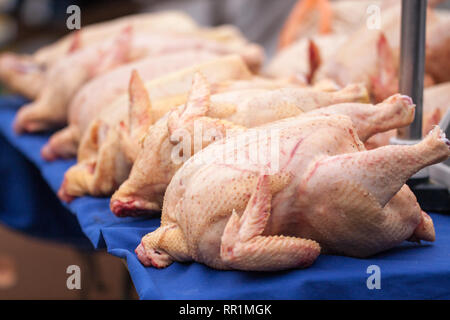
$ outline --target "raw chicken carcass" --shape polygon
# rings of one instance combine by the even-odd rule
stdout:
[[[301,29],[301,34],[307,34],[308,38],[298,38],[291,33],[290,45],[278,53],[269,66],[268,71],[276,76],[280,71],[284,75],[296,72],[312,78],[312,83],[322,79],[331,79],[341,86],[351,83],[364,82],[369,90],[374,101],[381,101],[394,93],[398,92],[398,79],[397,74],[400,39],[400,25],[401,7],[399,2],[389,1],[382,1],[379,5],[381,9],[381,28],[368,28],[368,7],[377,3],[361,1],[337,1],[325,4],[329,1],[305,0],[299,2],[288,24],[292,26],[282,31],[281,40],[285,36],[287,31]],[[429,8],[427,18],[427,52],[425,85],[429,86],[435,82],[445,81],[447,67],[450,66],[447,58],[449,50],[448,33],[443,31],[448,29],[448,15],[444,14],[439,10]],[[326,24],[334,27],[327,33],[312,33],[308,31],[314,24],[308,20],[318,20],[314,13],[318,12],[328,20],[330,16],[326,10],[332,10],[331,21]],[[343,17],[351,15],[347,28],[334,28]],[[315,42],[314,50],[307,50],[309,40]],[[309,19],[299,20],[295,17],[300,13]],[[355,10],[348,10],[349,6]]]
[[[137,70],[145,83],[171,72],[193,65],[217,58],[219,55],[200,49],[196,50],[187,50],[182,52],[172,53],[156,57],[150,57],[133,63],[127,64],[103,75],[95,78],[81,88],[70,104],[69,107],[68,127],[54,134],[43,148],[41,153],[44,159],[50,161],[60,157],[65,158],[70,158],[76,156],[79,142],[93,119],[117,99],[127,94],[127,90],[129,83],[129,77],[132,71]]]
[[[364,82],[372,95],[375,101],[380,101],[398,91],[397,84],[397,73],[396,52],[391,44],[397,40],[390,40],[397,37],[396,31],[399,31],[399,8],[396,6],[383,12],[383,24],[381,30],[368,28],[364,25],[347,37],[346,40],[329,55],[327,60],[322,59],[322,64],[316,72],[314,82],[322,78],[333,79],[337,84],[342,85],[354,82]],[[354,52],[358,52],[357,56]]]
[[[363,130],[346,115],[304,115],[275,122],[211,144],[188,160],[172,179],[165,193],[161,225],[157,230],[144,236],[135,253],[144,265],[160,268],[168,266],[174,261],[197,261],[218,269],[261,270],[268,271],[310,266],[321,252],[361,257],[366,257],[395,246],[405,240],[434,240],[435,234],[432,219],[421,210],[413,194],[404,183],[414,173],[424,167],[447,159],[450,155],[449,142],[439,128],[435,128],[421,143],[411,146],[388,146],[367,152],[358,136]],[[390,119],[407,117],[412,122],[413,105],[410,97],[394,95],[390,102],[398,101],[409,112],[396,114]],[[256,161],[256,155],[248,153],[243,162],[234,161],[237,150],[234,146],[238,138],[246,143],[240,146],[246,150],[256,150],[263,160]],[[368,122],[360,122],[367,127]]]
[[[199,27],[192,18],[182,12],[174,11],[166,11],[168,12],[148,13],[132,15],[116,19],[110,21],[83,26],[80,46],[88,46],[104,39],[119,34],[125,27],[131,27],[135,30],[141,30],[144,32],[193,32],[197,31]],[[33,56],[37,63],[51,64],[56,60],[63,56],[69,51],[74,42],[73,38],[78,36],[76,31],[64,37],[60,40],[37,51]]]
[[[325,92],[312,88],[286,88],[284,83],[282,88],[269,90],[258,88],[259,83],[252,89],[233,91],[212,95],[209,85],[202,75],[197,74],[187,103],[173,110],[148,129],[142,143],[142,148],[138,153],[129,177],[114,194],[111,200],[111,210],[118,216],[131,216],[150,214],[161,209],[162,201],[166,187],[175,173],[190,156],[210,143],[223,137],[226,129],[233,132],[261,125],[270,122],[298,115],[304,112],[338,103],[347,102],[367,101],[368,97],[364,86],[358,85],[353,85],[336,92]],[[356,104],[360,107],[370,109],[366,104]],[[354,106],[345,104],[343,107],[351,108]],[[195,132],[201,137],[195,136]]]
[[[282,49],[274,58],[267,69],[268,74],[279,75],[303,75],[312,83],[325,79],[331,79],[340,86],[344,86],[350,83],[364,82],[376,101],[380,101],[396,92],[396,66],[394,52],[383,33],[388,33],[390,41],[394,36],[392,30],[398,26],[397,7],[392,9],[385,3],[383,13],[383,27],[381,31],[369,29],[366,25],[367,7],[371,4],[367,1],[336,1],[330,2],[326,0],[300,0],[292,12],[280,36],[280,45]],[[317,14],[319,14],[321,27],[318,33],[310,31],[317,21]],[[306,32],[307,38],[298,37],[299,32],[303,34]],[[378,87],[373,90],[372,81],[377,83]],[[357,57],[354,52],[358,52]]]
[[[80,87],[88,80],[120,65],[130,60],[130,52],[132,45],[132,38],[131,29],[124,29],[122,33],[117,39],[104,41],[96,45],[81,49],[54,64],[46,75],[46,82],[37,100],[21,108],[17,114],[14,123],[14,128],[16,132],[29,132],[42,131],[53,127],[57,127],[63,125],[67,118],[67,105]]]
[[[44,130],[62,126],[67,123],[67,112],[69,103],[79,89],[91,79],[124,63],[144,57],[156,57],[181,50],[200,49],[223,55],[233,53],[241,54],[245,61],[254,69],[262,63],[263,55],[260,46],[244,43],[222,43],[207,39],[217,32],[213,29],[197,36],[170,34],[132,34],[127,28],[117,41],[108,40],[97,45],[78,50],[73,54],[55,64],[48,73],[46,84],[37,100],[21,109],[17,115],[15,123],[15,128],[17,132],[27,131],[31,132]],[[219,30],[219,34],[223,34],[223,30]]]
[[[45,78],[44,76],[51,66],[69,54],[81,48],[92,45],[98,42],[110,38],[114,38],[125,28],[130,26],[135,30],[141,30],[144,32],[197,32],[198,28],[197,24],[188,16],[180,12],[170,11],[166,12],[141,14],[128,16],[110,21],[87,26],[83,26],[82,31],[72,32],[58,41],[42,48],[32,55],[19,55],[11,53],[6,53],[0,56],[0,80],[10,87],[13,90],[31,99],[35,99],[43,86]]]
[[[364,25],[359,28],[356,32],[352,33],[344,43],[340,45],[329,59],[323,63],[315,74],[315,81],[323,78],[332,79],[341,86],[348,83],[359,82],[365,82],[375,102],[379,101],[398,91],[398,80],[397,71],[399,58],[400,38],[400,27],[401,5],[393,5],[383,11],[381,29],[371,29]],[[444,58],[448,52],[448,32],[441,32],[448,28],[448,19],[442,17],[438,10],[429,8],[427,14],[426,72],[425,85],[429,86],[436,81],[441,81],[438,74],[442,75],[446,71],[436,72],[437,69],[446,70],[449,65],[448,59]]]
[[[186,102],[187,97],[194,74],[199,71],[203,73],[210,82],[214,84],[233,79],[249,79],[253,76],[240,56],[232,55],[222,57],[173,72],[153,80],[145,84],[145,88],[141,85],[141,81],[133,81],[137,76],[132,77],[131,83],[136,85],[138,89],[129,89],[138,92],[130,97],[141,96],[150,98],[145,107],[141,107],[142,98],[136,103],[129,112],[128,94],[120,96],[109,107],[104,109],[90,124],[80,143],[78,154],[78,163],[66,172],[64,181],[58,194],[64,201],[70,201],[74,198],[87,194],[98,196],[111,194],[127,177],[133,160],[123,151],[130,150],[138,150],[138,143],[146,128],[164,115],[172,108]],[[140,114],[133,118],[138,120],[133,127],[130,123],[130,114],[136,112]],[[225,90],[220,84],[218,88]],[[151,104],[151,109],[146,107]],[[128,135],[123,134],[128,131]]]

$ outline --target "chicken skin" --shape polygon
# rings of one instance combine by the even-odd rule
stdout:
[[[250,79],[252,75],[241,56],[232,55],[221,57],[178,70],[157,78],[144,84],[136,72],[131,78],[130,85],[130,103],[128,94],[122,95],[90,122],[86,132],[82,137],[78,151],[78,163],[66,172],[64,181],[59,192],[60,198],[66,201],[70,201],[74,198],[87,194],[99,196],[112,194],[127,177],[133,160],[133,155],[139,147],[139,142],[148,127],[167,113],[170,109],[186,102],[187,97],[194,74],[199,71],[203,73],[212,84],[233,79]],[[226,90],[226,86],[219,85],[217,89]]]
[[[432,219],[421,210],[413,194],[404,183],[413,174],[424,167],[447,159],[450,155],[450,143],[437,126],[420,144],[409,146],[388,146],[367,152],[358,135],[359,129],[348,116],[338,114],[322,115],[309,115],[305,114],[252,129],[213,143],[192,157],[177,172],[166,190],[160,228],[144,236],[136,252],[144,266],[166,267],[174,261],[196,261],[218,269],[228,269],[269,271],[309,267],[321,252],[360,257],[366,257],[395,246],[405,240],[435,241],[435,234]],[[259,155],[245,153],[244,161],[236,161],[236,140],[246,142],[240,146],[247,150],[257,150]],[[410,97],[397,95],[391,98],[397,100],[407,109],[414,109]]]
[[[269,90],[256,87],[252,89],[233,91],[212,95],[210,86],[203,76],[198,73],[194,79],[188,102],[174,110],[149,127],[142,141],[142,147],[137,154],[130,176],[115,193],[111,200],[111,209],[117,216],[140,215],[151,214],[161,209],[165,189],[175,173],[188,158],[212,142],[222,138],[225,132],[237,132],[274,121],[298,115],[304,112],[328,106],[337,103],[367,101],[367,93],[363,85],[353,85],[335,92],[324,92],[310,87],[306,88],[280,88]],[[370,109],[368,105],[362,104],[353,105],[349,103],[339,107],[343,109],[348,108]],[[200,131],[200,137],[195,136]],[[182,156],[178,157],[179,152]]]

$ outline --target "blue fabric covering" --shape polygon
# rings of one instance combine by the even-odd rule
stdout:
[[[79,249],[88,250],[94,249],[91,243],[83,233],[74,215],[62,205],[53,192],[43,179],[38,169],[4,138],[0,134],[0,174],[1,178],[0,189],[0,221],[11,228],[24,232],[28,235],[72,245]]]
[[[358,259],[346,257],[321,255],[310,269],[271,273],[255,272],[217,271],[197,263],[182,264],[176,263],[165,269],[160,270],[143,267],[138,261],[134,251],[142,236],[159,226],[159,219],[117,218],[110,212],[108,199],[100,199],[85,197],[73,201],[67,208],[74,213],[83,231],[96,248],[106,248],[110,254],[126,259],[131,276],[140,297],[144,299],[423,299],[450,299],[450,216],[432,214],[436,229],[437,241],[433,244],[420,245],[408,243],[369,259]],[[40,158],[40,149],[48,139],[48,135],[26,135],[18,137],[11,130],[11,125],[16,109],[24,100],[16,97],[8,97],[0,100],[0,131],[7,141],[29,159],[40,171],[52,190],[56,191],[59,187],[65,171],[75,161],[57,161],[53,163],[47,163]],[[0,218],[10,225],[28,232],[27,227],[22,228],[21,214],[27,214],[20,209],[23,202],[28,201],[22,190],[33,187],[21,183],[22,176],[15,181],[11,178],[7,179],[8,184],[2,183],[2,194],[1,201],[11,201],[13,205],[17,204],[17,209],[13,216],[8,216],[2,211]],[[369,275],[366,268],[371,265],[378,265],[381,270],[381,290],[369,290],[365,284]],[[47,219],[48,212],[41,211],[41,220]],[[10,166],[23,166],[11,161]],[[46,198],[39,201],[55,201]]]

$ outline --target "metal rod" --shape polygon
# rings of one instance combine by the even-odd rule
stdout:
[[[425,60],[425,41],[426,19],[427,0],[402,0],[401,42],[400,66],[399,75],[399,89],[400,93],[410,96],[416,105],[415,118],[413,122],[409,127],[398,129],[397,134],[397,138],[407,140],[418,140],[422,138],[423,99],[424,68]]]

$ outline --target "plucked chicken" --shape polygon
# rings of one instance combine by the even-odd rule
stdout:
[[[70,158],[76,156],[79,142],[81,138],[86,131],[90,123],[104,108],[108,108],[114,101],[127,94],[130,74],[134,70],[138,71],[144,82],[147,82],[171,72],[193,65],[217,58],[217,54],[200,49],[193,49],[180,52],[166,54],[161,56],[146,58],[133,63],[127,64],[103,75],[95,78],[81,88],[71,102],[68,109],[68,126],[54,134],[43,148],[41,153],[43,158],[50,161],[60,157],[65,158]]]
[[[213,143],[189,159],[177,172],[168,186],[164,200],[161,225],[157,230],[144,236],[135,253],[145,266],[166,267],[174,261],[197,261],[218,269],[231,269],[268,271],[311,266],[321,252],[361,257],[366,257],[395,246],[405,240],[420,241],[434,241],[435,235],[432,219],[421,210],[413,194],[404,183],[413,174],[424,167],[447,159],[450,155],[450,143],[437,126],[420,144],[409,146],[388,146],[366,151],[358,135],[368,127],[377,125],[378,118],[355,123],[347,116],[338,114],[328,115],[309,115],[305,114],[258,127]],[[414,110],[411,98],[395,94],[389,101],[399,103],[406,112],[395,113],[390,119],[397,118],[400,125],[404,125],[404,117],[411,123]],[[236,140],[244,142],[244,161],[237,161]],[[257,157],[249,151],[259,152]]]
[[[381,101],[398,91],[398,79],[397,74],[400,39],[400,1],[382,1],[378,7],[381,11],[379,27],[369,27],[369,23],[375,24],[376,12],[368,16],[368,8],[375,4],[370,2],[337,1],[326,4],[327,0],[305,0],[298,3],[280,36],[283,49],[273,60],[267,70],[270,74],[276,76],[280,74],[289,75],[289,69],[293,75],[299,72],[312,78],[312,82],[324,79],[333,79],[340,87],[350,83],[364,82],[369,90],[374,101]],[[448,15],[430,6],[427,17],[426,82],[427,86],[437,82],[446,81],[447,69],[450,65],[444,57],[448,56],[450,46],[449,33],[442,31],[449,29]],[[315,23],[306,23],[315,16],[310,12],[315,12],[321,16],[321,25],[327,25],[326,31],[312,32]],[[348,28],[337,27],[343,18],[350,15],[354,17],[348,21]],[[347,5],[352,6],[353,10],[340,10]],[[299,13],[309,19],[298,20]],[[312,41],[316,46],[307,46],[308,41]],[[357,10],[360,14],[353,13],[356,5]],[[297,35],[308,35],[309,39]],[[317,16],[312,20],[317,23]]]
[[[130,52],[132,49],[132,34],[131,29],[124,29],[122,33],[115,39],[109,40],[78,50],[55,63],[45,75],[46,80],[36,100],[22,107],[17,114],[14,123],[14,130],[19,133],[24,132],[33,132],[46,130],[64,125],[67,118],[67,105],[79,89],[85,82],[114,68],[131,60]]]
[[[87,131],[82,137],[78,153],[78,163],[66,172],[64,181],[58,194],[60,198],[69,201],[76,197],[86,194],[97,195],[109,195],[127,178],[131,165],[131,157],[127,155],[134,153],[126,150],[138,150],[138,143],[146,128],[164,115],[172,108],[185,102],[195,73],[199,71],[203,73],[210,82],[214,84],[235,79],[250,79],[252,75],[241,57],[234,55],[222,57],[173,72],[146,83],[145,87],[134,89],[134,84],[141,84],[136,73],[132,76],[130,92],[138,91],[130,96],[133,98],[144,95],[150,98],[152,108],[147,108],[150,103],[143,105],[137,104],[129,111],[128,95],[124,94],[119,97],[90,122]],[[219,85],[217,90],[227,90],[227,86]],[[129,116],[133,113],[137,113],[137,116]],[[137,97],[137,101],[143,101]]]
[[[33,132],[59,127],[67,123],[68,107],[70,102],[81,87],[91,79],[125,63],[146,57],[156,57],[181,50],[200,49],[219,54],[227,54],[234,53],[241,54],[244,59],[253,69],[261,64],[263,57],[262,51],[259,46],[245,43],[234,44],[222,43],[207,38],[216,33],[214,29],[203,32],[197,36],[172,34],[135,33],[127,27],[117,39],[104,41],[78,50],[72,54],[59,60],[46,75],[47,80],[37,100],[22,108],[17,115],[15,122],[15,131],[20,132],[24,131]],[[223,30],[219,30],[219,35],[223,34]]]
[[[223,130],[239,131],[289,117],[295,116],[308,111],[339,103],[347,102],[368,101],[367,93],[364,87],[360,85],[352,85],[335,92],[326,92],[311,88],[287,88],[284,83],[282,88],[261,88],[257,82],[251,89],[233,91],[211,95],[211,88],[207,81],[201,74],[197,73],[195,77],[187,104],[178,107],[149,127],[142,141],[142,148],[138,153],[129,177],[112,197],[111,204],[111,209],[116,215],[120,216],[152,214],[156,210],[161,210],[162,201],[166,187],[175,173],[190,156],[210,143],[223,137]],[[200,137],[195,137],[194,133],[201,129]],[[200,142],[196,147],[193,143],[200,138]],[[183,155],[178,159],[173,157],[179,153]],[[364,103],[357,106],[369,109]],[[342,107],[354,107],[346,104]]]
[[[364,24],[356,31],[349,36],[345,42],[338,47],[333,56],[322,64],[315,74],[315,80],[323,78],[331,78],[340,85],[357,81],[366,83],[367,87],[375,101],[379,101],[398,91],[398,76],[397,74],[400,43],[400,26],[401,6],[396,4],[383,11],[381,29],[369,28]],[[436,11],[430,8],[427,14],[427,39],[431,37],[432,32],[436,26],[444,22],[442,18],[436,14]],[[431,46],[431,42],[427,42],[427,52],[430,54],[440,55],[442,49],[440,45]],[[431,74],[427,76],[426,85],[431,85],[434,81]],[[446,61],[439,62],[443,64],[449,63]],[[359,52],[356,57],[353,52]]]
[[[45,78],[44,76],[51,66],[56,63],[61,59],[77,50],[94,44],[109,38],[115,38],[127,27],[144,32],[197,32],[199,28],[195,22],[187,15],[181,12],[169,11],[168,12],[140,14],[124,17],[106,22],[83,26],[82,31],[78,31],[72,32],[58,41],[40,49],[32,55],[19,55],[11,53],[7,53],[0,55],[0,80],[7,85],[13,90],[31,99],[35,99],[43,86]]]

